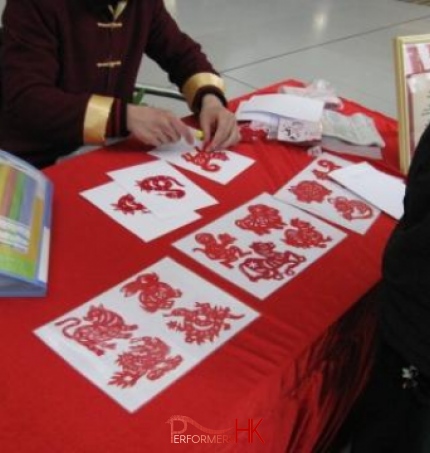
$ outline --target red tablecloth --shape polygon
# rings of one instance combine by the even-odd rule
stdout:
[[[226,187],[191,173],[186,174],[221,202],[204,210],[202,219],[152,242],[145,244],[81,197],[79,192],[108,181],[107,171],[153,159],[143,153],[139,145],[130,140],[51,167],[45,171],[55,184],[48,297],[38,299],[0,299],[1,358],[0,387],[0,451],[4,453],[195,452],[310,452],[330,439],[361,387],[368,365],[368,353],[373,333],[375,301],[370,298],[356,304],[379,280],[381,251],[395,223],[383,214],[365,236],[350,233],[347,239],[263,302],[204,268],[172,247],[173,242],[265,191],[273,193],[311,161],[303,150],[276,143],[239,144],[235,150],[257,160],[255,164]],[[165,256],[169,256],[260,312],[261,317],[170,387],[133,414],[127,412],[67,364],[34,335],[33,330],[96,296]],[[188,416],[206,428],[219,429],[234,427],[237,419],[239,428],[246,428],[251,419],[263,441],[254,433],[251,444],[246,432],[238,432],[238,444],[172,444],[168,419],[174,415]],[[346,101],[345,113],[360,111],[372,116],[386,141],[385,162],[396,167],[397,129],[395,121]],[[202,434],[190,424],[186,434]],[[263,91],[274,91],[275,85]]]

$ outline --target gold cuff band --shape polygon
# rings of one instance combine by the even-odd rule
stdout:
[[[224,82],[220,77],[215,74],[211,73],[199,73],[192,76],[186,81],[181,90],[184,96],[189,107],[192,109],[194,98],[196,94],[199,89],[205,86],[214,86],[221,90],[224,94]]]
[[[105,140],[106,130],[109,117],[114,98],[97,95],[92,95],[89,100],[85,114],[83,136],[84,144],[103,144]]]

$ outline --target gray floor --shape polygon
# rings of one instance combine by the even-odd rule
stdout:
[[[232,98],[288,78],[296,78],[308,83],[317,78],[329,81],[343,97],[355,100],[365,106],[393,117],[397,117],[393,56],[393,37],[430,33],[430,7],[395,0],[187,0],[165,0],[166,4],[183,29],[203,45],[205,51],[226,80],[228,97]],[[141,70],[140,81],[163,86],[169,86],[167,78],[152,62],[144,61]]]
[[[430,33],[430,7],[396,0],[164,0],[167,6],[184,31],[201,43],[205,51],[226,80],[228,97],[233,98],[287,78],[295,78],[307,82],[317,79],[325,79],[333,85],[341,96],[348,98],[393,117],[397,117],[393,62],[392,37]],[[154,63],[145,59],[141,68],[139,81],[165,87],[171,86],[166,77]],[[166,105],[181,114],[187,112],[181,103],[170,101]],[[1,11],[6,0],[0,0]]]

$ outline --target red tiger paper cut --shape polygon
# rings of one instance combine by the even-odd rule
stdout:
[[[279,252],[275,250],[275,244],[272,242],[255,242],[249,247],[256,253],[264,258],[253,257],[247,258],[239,265],[239,269],[253,282],[263,279],[268,280],[272,279],[277,280],[282,280],[285,275],[291,276],[295,275],[294,268],[306,261],[306,258],[290,251]]]
[[[327,248],[327,242],[333,241],[330,236],[324,237],[322,233],[317,230],[313,225],[308,222],[295,218],[290,223],[292,228],[285,229],[283,242],[289,245],[299,248],[307,249],[315,247],[318,248]]]
[[[317,160],[317,164],[321,166],[325,171],[320,170],[316,169],[312,170],[312,173],[319,179],[325,180],[329,179],[329,175],[331,171],[338,169],[343,167],[336,164],[329,160],[323,159],[318,161]]]
[[[205,302],[204,303],[196,302],[195,309],[179,308],[175,308],[168,314],[163,315],[166,317],[183,317],[182,323],[175,321],[169,321],[167,324],[168,328],[176,331],[185,333],[185,341],[188,343],[196,343],[199,345],[207,341],[212,342],[219,336],[221,331],[227,330],[231,327],[227,320],[238,320],[245,316],[232,314],[229,307],[210,306],[212,304]]]
[[[192,252],[203,252],[210,260],[218,260],[223,265],[229,268],[233,268],[232,263],[244,256],[252,254],[249,252],[243,252],[238,246],[232,245],[237,239],[226,233],[222,234],[218,234],[218,239],[211,233],[200,233],[195,236],[196,243],[203,244],[204,248],[194,248]]]
[[[298,200],[305,203],[310,203],[315,202],[322,203],[327,195],[329,195],[333,192],[327,188],[316,181],[305,181],[307,180],[299,182],[296,186],[293,186],[288,190],[295,194]]]
[[[216,172],[222,169],[220,165],[212,162],[213,160],[228,161],[229,159],[227,155],[224,151],[216,151],[212,152],[200,150],[196,147],[196,153],[193,154],[189,152],[181,155],[184,160],[193,164],[201,168],[206,171],[211,172]]]
[[[373,214],[373,209],[367,204],[359,200],[353,199],[348,199],[345,197],[340,196],[338,197],[328,199],[329,203],[333,204],[335,208],[341,215],[341,216],[347,220],[368,219],[372,218]]]
[[[155,273],[150,273],[137,276],[135,280],[123,286],[121,290],[124,294],[126,298],[139,293],[139,300],[142,307],[145,310],[152,313],[162,309],[170,309],[174,303],[174,299],[182,296],[182,292],[159,280],[159,276]]]
[[[125,214],[125,215],[130,214],[134,215],[135,212],[139,212],[146,213],[151,212],[141,203],[136,201],[133,195],[128,194],[122,196],[118,199],[117,203],[113,203],[114,210],[118,210]]]
[[[151,192],[160,192],[156,195],[166,196],[165,197],[173,199],[178,199],[184,197],[186,193],[185,190],[181,189],[175,188],[175,185],[181,187],[185,187],[181,183],[171,176],[160,175],[158,176],[150,177],[137,181],[137,185],[142,191]]]
[[[242,219],[235,220],[235,224],[239,227],[245,230],[250,230],[259,235],[267,234],[270,233],[271,229],[282,229],[286,225],[283,221],[278,209],[262,204],[252,205],[248,207],[249,215]]]
[[[109,385],[115,385],[122,388],[133,387],[141,377],[145,377],[149,380],[157,380],[180,365],[183,360],[181,355],[169,357],[170,350],[169,346],[157,337],[142,337],[140,338],[134,338],[130,343],[132,344],[129,350],[119,355],[116,362],[122,369],[114,374],[109,382]]]
[[[64,336],[77,342],[99,356],[104,355],[106,349],[115,349],[116,343],[108,341],[116,339],[129,339],[133,335],[129,332],[137,329],[138,325],[127,325],[122,317],[113,311],[108,310],[102,305],[98,306],[91,306],[86,316],[81,319],[77,317],[67,318],[56,323],[56,327],[66,325],[61,329]],[[84,322],[88,322],[90,324],[80,325]]]

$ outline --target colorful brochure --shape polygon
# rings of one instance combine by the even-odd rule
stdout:
[[[0,297],[16,297],[41,296],[45,295],[47,287],[52,199],[52,184],[40,171],[24,161],[4,151],[0,151]]]

